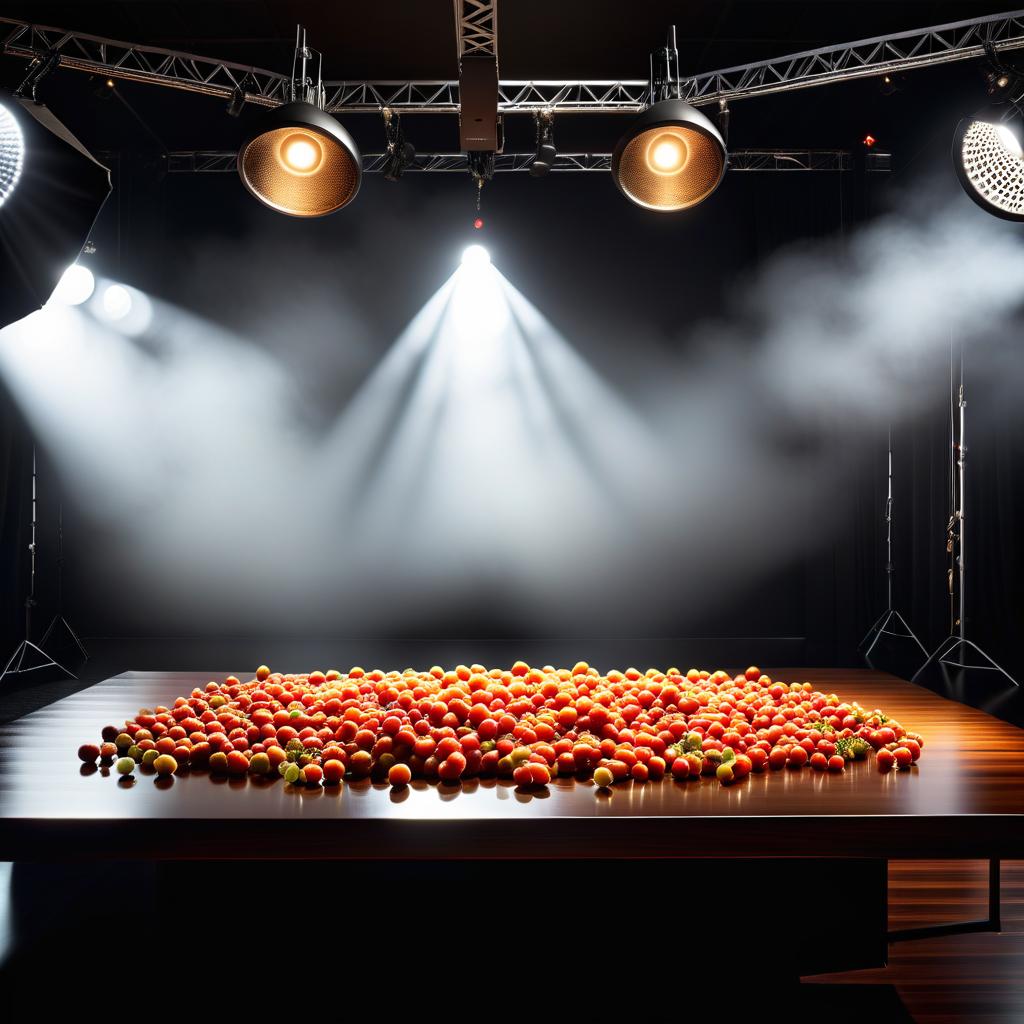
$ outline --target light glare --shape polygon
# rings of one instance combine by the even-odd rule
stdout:
[[[121,320],[128,315],[132,307],[132,299],[128,290],[120,284],[111,284],[105,289],[102,299],[102,310],[106,317],[113,321]]]
[[[997,135],[1009,153],[1013,156],[1019,158],[1024,154],[1020,142],[1017,137],[1009,127],[1004,124],[999,124],[995,126]]]
[[[70,306],[78,305],[86,301],[93,293],[95,286],[94,276],[88,268],[79,264],[73,264],[66,269],[51,296],[50,301],[54,303]]]
[[[322,158],[322,151],[318,145],[306,135],[294,135],[287,139],[282,147],[285,165],[291,170],[301,173],[308,173],[316,169]]]
[[[488,250],[479,244],[474,244],[467,247],[463,252],[461,261],[463,266],[478,267],[482,267],[490,264],[490,256]]]
[[[684,152],[680,141],[673,137],[663,136],[655,141],[651,148],[651,165],[654,170],[667,173],[676,172],[682,167],[684,160]]]

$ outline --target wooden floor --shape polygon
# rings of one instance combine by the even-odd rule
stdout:
[[[1014,1024],[1024,1021],[1024,861],[1009,861],[1002,864],[1002,932],[941,937],[891,944],[888,968],[816,977],[810,981],[894,985],[915,1021],[919,1024]],[[891,862],[889,875],[890,929],[900,929],[987,916],[987,862],[944,861],[934,862]]]

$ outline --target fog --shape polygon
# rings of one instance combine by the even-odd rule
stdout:
[[[153,297],[145,321],[106,321],[97,299],[80,307],[50,307],[0,332],[0,371],[98,540],[75,557],[118,582],[122,599],[178,624],[201,620],[211,628],[304,630],[359,635],[484,615],[529,630],[674,629],[830,539],[844,525],[837,496],[870,440],[922,413],[944,392],[942,369],[952,339],[965,347],[972,389],[1016,387],[1023,376],[1016,338],[1024,275],[1024,248],[1017,232],[962,201],[919,202],[850,232],[841,246],[833,239],[783,249],[735,289],[718,317],[691,325],[683,344],[670,350],[645,336],[642,323],[615,356],[604,345],[598,300],[592,334],[567,337],[496,266],[458,266],[374,366],[360,336],[341,410],[327,419],[310,414],[322,392],[316,351],[285,354]],[[346,347],[345,330],[361,331],[353,312],[332,343]],[[317,315],[308,288],[294,318]],[[346,308],[341,286],[329,303]],[[245,294],[241,277],[225,292]]]

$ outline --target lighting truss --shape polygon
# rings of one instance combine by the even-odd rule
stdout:
[[[851,152],[842,150],[747,149],[732,151],[729,155],[729,170],[740,172],[773,171],[849,171],[853,164]],[[236,171],[237,154],[233,151],[192,150],[167,153],[167,172],[172,173],[220,173]],[[468,172],[468,163],[465,153],[428,153],[419,155],[405,170],[435,173]],[[611,153],[559,153],[552,172],[608,172],[611,162]],[[535,155],[531,152],[496,154],[495,172],[526,172]],[[363,173],[381,173],[388,158],[386,153],[363,154]],[[872,152],[865,155],[866,170],[889,170],[890,154]]]
[[[497,19],[496,14],[497,0],[453,0],[454,6],[458,51],[460,58],[473,55],[497,57]]]
[[[694,76],[683,81],[683,98],[697,106],[933,66],[983,56],[986,41],[1002,52],[1024,48],[1024,9],[826,47]],[[290,78],[276,72],[181,52],[0,18],[3,54],[40,61],[56,53],[60,66],[113,78],[154,84],[226,99],[240,90],[248,103],[270,107],[287,101]],[[645,80],[507,80],[499,83],[499,114],[530,114],[548,108],[555,114],[634,114],[646,106],[650,84]],[[367,82],[326,81],[326,109],[334,113],[378,113],[384,105],[400,113],[459,113],[458,81],[389,81]],[[456,1],[456,8],[473,26],[471,34],[459,17],[460,46],[482,44],[489,31],[490,46],[496,45],[492,2]]]

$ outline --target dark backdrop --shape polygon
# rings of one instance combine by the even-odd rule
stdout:
[[[936,177],[949,197],[958,194],[948,163],[949,136],[959,112],[977,105],[977,70],[962,67],[908,77],[894,96],[883,96],[876,81],[737,105],[733,113],[732,145],[843,145],[860,157],[859,141],[868,130],[894,152],[894,174],[866,174],[859,165],[848,174],[730,175],[714,200],[681,218],[656,218],[628,205],[603,175],[563,176],[540,182],[507,175],[484,190],[485,238],[502,270],[601,372],[603,354],[589,340],[596,320],[608,336],[637,330],[686,349],[686,324],[717,314],[745,279],[781,247],[813,237],[842,246],[849,231]],[[471,236],[473,185],[460,177],[410,177],[396,185],[370,178],[354,207],[321,223],[293,223],[257,207],[232,176],[161,175],[159,146],[233,145],[243,128],[212,101],[123,84],[118,98],[97,99],[73,73],[60,72],[44,85],[44,97],[97,149],[112,150],[117,189],[98,226],[96,239],[106,272],[242,331],[275,303],[301,323],[304,303],[330,300],[328,286],[315,295],[293,293],[273,268],[318,250],[359,305],[360,344],[380,354],[450,270],[447,261]],[[717,638],[713,646],[679,643],[680,648],[733,664],[754,657],[773,664],[855,665],[857,641],[883,608],[885,424],[880,422],[846,494],[835,494],[829,541],[763,578],[751,579],[728,605],[687,621],[675,635]],[[971,400],[971,635],[1010,670],[1024,676],[1017,632],[1024,606],[1019,494],[1024,483],[1024,434],[1016,388],[1008,386]],[[948,410],[942,399],[896,434],[896,603],[930,649],[949,631],[944,539],[948,505]],[[10,396],[4,392],[0,426],[3,647],[12,646],[19,634],[26,583],[29,435]],[[96,524],[85,523],[67,508],[68,604],[73,621],[88,637],[204,633],[204,621],[178,620],[172,627],[147,615],[145,600],[118,587],[116,578],[76,576],[75,551],[97,543]],[[43,454],[41,577],[42,622],[54,608],[53,522],[62,487]],[[441,622],[423,618],[433,636],[514,638],[522,634],[513,617],[495,621],[480,612]],[[352,375],[313,374],[308,382],[313,413],[333,416],[344,404]],[[559,128],[560,146],[609,148],[622,122],[595,119]],[[216,272],[217,260],[252,268],[254,291],[243,297],[225,294]],[[453,127],[411,119],[406,129],[422,149],[451,148]],[[358,122],[356,134],[367,148],[379,148],[376,125]],[[423,623],[396,622],[395,636],[423,635]],[[933,372],[940,392],[946,365],[937,359]],[[879,657],[905,667],[893,648]],[[18,76],[7,61],[0,68],[10,82]]]

